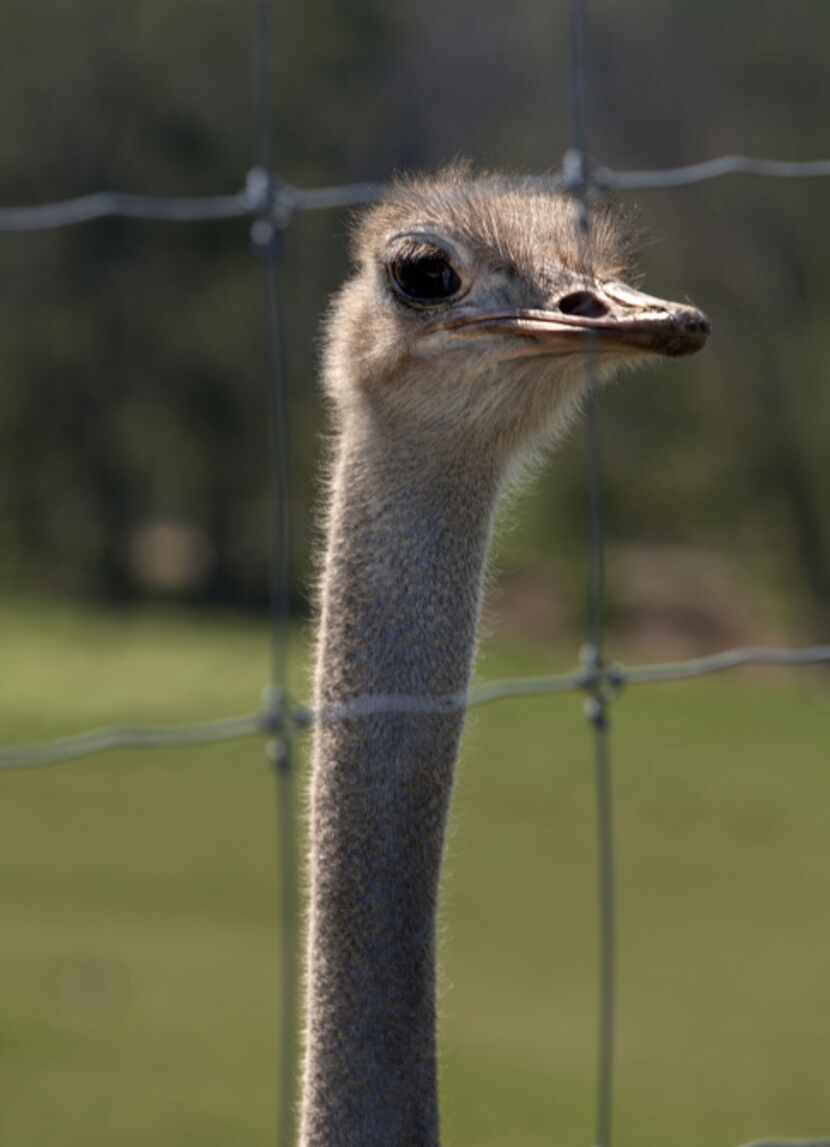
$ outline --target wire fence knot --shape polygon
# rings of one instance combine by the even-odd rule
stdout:
[[[260,729],[268,738],[266,745],[266,756],[271,765],[279,772],[289,772],[291,765],[291,745],[295,732],[295,723],[293,717],[293,707],[287,691],[282,688],[270,686],[264,692],[264,706],[259,718]]]
[[[295,189],[280,180],[267,168],[257,165],[249,171],[246,180],[245,194],[250,212],[254,217],[250,233],[253,246],[258,254],[271,255],[277,254],[280,235],[289,224],[298,205],[298,197]]]
[[[589,190],[588,161],[585,152],[578,148],[569,148],[563,155],[561,167],[561,185],[566,192],[578,199],[583,199]]]
[[[583,669],[579,687],[587,694],[584,704],[585,717],[597,730],[606,731],[609,725],[609,709],[612,702],[618,697],[626,682],[625,673],[621,666],[605,663],[600,649],[594,642],[584,645],[580,653],[580,659]]]
[[[291,713],[290,700],[285,690],[278,687],[269,686],[264,690],[263,699],[263,708],[259,718],[261,731],[266,735],[275,736],[282,734],[287,731],[291,725]]]

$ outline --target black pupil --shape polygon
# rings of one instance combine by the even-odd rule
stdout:
[[[426,255],[421,257],[398,260],[393,268],[395,279],[401,291],[407,296],[415,300],[426,302],[439,301],[450,297],[457,293],[461,285],[459,277],[445,258],[438,255]]]

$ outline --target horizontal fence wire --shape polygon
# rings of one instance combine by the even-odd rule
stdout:
[[[117,749],[159,749],[209,744],[242,739],[264,732],[261,718],[256,714],[223,720],[166,727],[108,727],[41,743],[19,746],[7,745],[0,748],[0,770],[54,765]]]
[[[439,714],[481,707],[504,700],[593,691],[607,687],[611,696],[625,687],[693,679],[743,668],[764,667],[792,668],[830,665],[830,644],[802,648],[752,647],[735,649],[687,660],[629,666],[611,663],[599,672],[589,667],[558,675],[517,678],[485,682],[467,692],[435,696],[425,695],[376,694],[361,696],[317,711],[294,701],[286,694],[277,694],[261,712],[209,722],[166,726],[107,727],[39,743],[0,745],[0,771],[58,765],[110,750],[172,748],[237,740],[260,736],[272,738],[287,725],[299,734],[315,725],[383,714]]]
[[[229,219],[253,215],[259,205],[247,188],[240,192],[224,196],[171,197],[133,194],[106,191],[41,205],[0,208],[0,230],[10,232],[25,232],[49,230],[114,217],[159,221],[192,222]]]
[[[113,191],[104,191],[39,205],[0,207],[0,232],[27,232],[48,230],[114,217],[153,221],[184,222],[217,221],[260,215],[265,196],[272,185],[272,210],[280,222],[286,221],[293,213],[365,205],[379,200],[391,187],[383,182],[362,182],[305,189],[272,178],[258,166],[250,171],[243,190],[225,195],[187,196],[140,195]],[[592,167],[591,184],[596,189],[626,191],[685,187],[728,176],[741,175],[791,179],[830,177],[830,160],[790,161],[734,155],[725,155],[700,162],[661,169],[620,171],[598,164]],[[561,170],[548,176],[536,176],[540,186],[570,188],[574,183],[574,154],[568,152]]]

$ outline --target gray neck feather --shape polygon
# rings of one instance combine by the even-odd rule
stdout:
[[[301,1131],[301,1147],[436,1147],[439,1141],[435,1043],[435,916],[446,820],[463,718],[455,714],[383,714],[342,719],[318,727],[314,745],[311,802],[311,904],[308,943],[306,1048]],[[316,706],[336,705],[369,694],[441,695],[466,690],[473,660],[484,564],[499,483],[497,468],[483,457],[476,473],[467,452],[463,460],[412,448],[403,435],[353,412],[339,437],[322,588],[322,608],[316,677]]]

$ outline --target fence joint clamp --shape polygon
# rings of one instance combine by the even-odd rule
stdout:
[[[287,691],[281,687],[270,686],[265,689],[263,698],[264,704],[260,716],[260,729],[268,738],[266,753],[269,760],[277,769],[284,770],[290,769],[290,746],[296,734],[298,727],[303,725],[303,713],[299,710],[295,713],[294,706]]]
[[[259,253],[268,254],[275,252],[279,234],[289,225],[298,201],[295,190],[289,185],[277,179],[270,171],[263,167],[254,167],[247,173],[245,190],[250,212],[254,217],[250,233],[253,246]]]
[[[582,647],[580,657],[583,667],[583,674],[580,688],[587,694],[584,705],[586,719],[599,730],[607,730],[609,721],[608,711],[611,704],[620,693],[625,683],[625,678],[622,668],[616,665],[608,665],[604,662],[600,648],[591,642]]]

